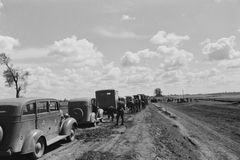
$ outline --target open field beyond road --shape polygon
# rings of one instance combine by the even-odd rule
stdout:
[[[240,122],[240,108],[239,104],[233,103],[220,102],[206,101],[198,101],[200,102],[184,103],[178,103],[174,102],[166,103],[159,103],[158,106],[164,108],[167,112],[171,113],[171,116],[176,117],[174,121],[182,125],[193,141],[194,143],[198,144],[202,159],[240,159]]]

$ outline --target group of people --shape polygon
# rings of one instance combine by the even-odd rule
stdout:
[[[147,103],[143,100],[139,99],[135,97],[134,96],[133,100],[130,100],[126,102],[126,104],[125,106],[125,102],[121,101],[123,100],[119,98],[117,104],[116,115],[117,113],[116,120],[116,125],[118,125],[119,121],[119,119],[120,117],[122,121],[121,125],[124,125],[124,110],[126,110],[126,107],[128,108],[130,113],[134,113],[139,112],[143,109],[145,108],[146,104]],[[108,109],[108,119],[113,121],[114,120],[114,116],[115,108],[112,106],[111,105]]]
[[[135,97],[133,100],[134,101],[129,101],[127,102],[127,106],[129,109],[130,113],[134,113],[139,112],[146,107],[147,102],[146,101]]]
[[[117,103],[117,107],[116,111],[117,115],[116,119],[117,117],[116,125],[118,125],[120,116],[122,121],[121,125],[124,125],[124,110],[126,109],[125,107],[125,103],[119,98]],[[108,119],[112,118],[110,119],[113,121],[114,119],[114,114],[115,110],[113,106],[110,106],[108,109]]]

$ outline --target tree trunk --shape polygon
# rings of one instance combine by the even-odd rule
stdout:
[[[20,90],[17,89],[16,92],[16,98],[20,98]]]
[[[15,82],[16,90],[16,98],[20,98],[20,93],[21,89],[22,88],[18,87],[18,84],[16,80]]]

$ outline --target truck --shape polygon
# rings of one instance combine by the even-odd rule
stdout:
[[[118,91],[113,89],[107,89],[105,90],[99,90],[95,91],[95,94],[98,107],[104,110],[104,112],[108,112],[107,111],[110,106],[114,106],[113,107],[116,112],[118,99],[119,98]]]

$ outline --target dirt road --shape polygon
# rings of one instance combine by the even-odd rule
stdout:
[[[164,103],[159,103],[150,105],[139,113],[133,114],[125,113],[125,124],[116,126],[114,122],[110,121],[105,118],[105,122],[100,124],[94,128],[79,128],[75,142],[69,143],[62,141],[49,147],[46,153],[40,160],[104,160],[125,160],[129,159],[146,160],[168,160],[174,159],[187,160],[208,159],[212,160],[219,159],[238,159],[237,149],[240,149],[239,144],[216,132],[203,122],[195,119],[187,115]],[[233,147],[233,150],[229,150],[229,147]],[[24,156],[19,158],[25,158]]]
[[[94,159],[98,160],[105,159],[113,160],[120,159],[137,159],[141,160],[162,159],[198,159],[199,155],[198,154],[196,145],[191,142],[185,135],[180,134],[179,129],[176,125],[162,114],[154,105],[150,104],[147,108],[136,114],[125,114],[126,120],[125,125],[114,126],[115,122],[112,122],[105,119],[105,123],[100,124],[97,128],[90,128],[80,129],[77,138],[80,139],[69,144],[65,144],[57,149],[45,154],[40,160],[61,160],[70,159],[89,160]]]

